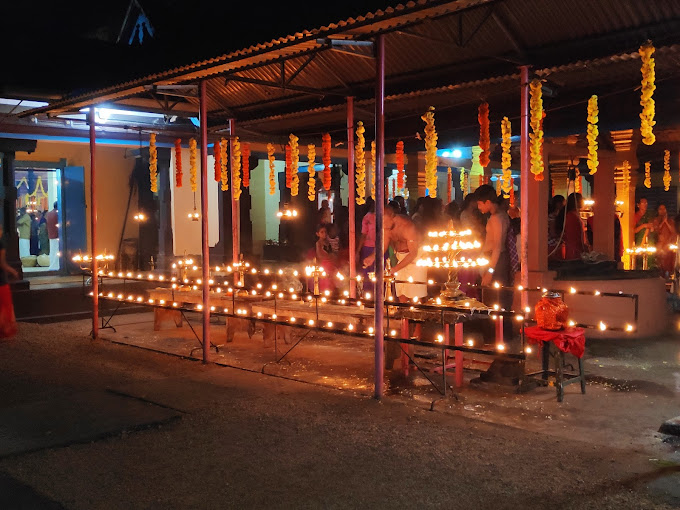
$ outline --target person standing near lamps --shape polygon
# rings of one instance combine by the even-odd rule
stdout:
[[[18,218],[16,224],[19,236],[19,254],[20,258],[28,257],[30,254],[31,221],[31,217],[27,212],[26,207],[22,207]]]
[[[56,200],[53,205],[53,209],[48,212],[46,216],[47,229],[49,241],[49,251],[50,261],[49,270],[59,270],[59,224],[58,203]]]

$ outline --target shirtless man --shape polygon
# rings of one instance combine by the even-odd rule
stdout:
[[[423,266],[417,266],[416,261],[418,257],[421,238],[414,223],[408,216],[396,213],[392,207],[384,207],[384,227],[385,249],[391,244],[395,252],[398,263],[390,270],[390,274],[395,275],[398,280],[405,281],[411,277],[414,282],[427,282],[427,268]],[[395,283],[396,295],[401,302],[406,302],[416,298],[421,299],[427,296],[427,285],[415,283]],[[370,266],[374,260],[375,254],[370,254],[363,262],[364,267]]]

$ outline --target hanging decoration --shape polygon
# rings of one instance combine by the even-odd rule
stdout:
[[[434,112],[435,108],[431,105],[427,112],[421,118],[426,124],[424,129],[425,135],[425,175],[427,195],[433,198],[437,197],[437,142],[438,136],[435,129]]]
[[[223,137],[220,141],[220,170],[221,190],[226,192],[229,188],[228,169],[228,141]]]
[[[312,203],[315,199],[316,191],[315,168],[314,167],[316,158],[315,145],[310,143],[307,147],[308,151],[308,172],[309,176],[308,181],[308,198]]]
[[[286,188],[290,189],[292,185],[292,170],[291,172],[292,164],[292,156],[290,143],[287,143],[285,149],[285,182]]]
[[[461,167],[460,172],[460,186],[463,198],[467,195],[469,191],[468,178],[467,174],[464,168]]]
[[[375,141],[371,141],[371,187],[370,191],[371,197],[375,202],[375,190],[376,182],[375,178],[376,166],[376,146]]]
[[[399,141],[396,145],[396,151],[395,155],[397,171],[397,180],[396,187],[401,193],[405,186],[404,156],[404,145],[403,141]]]
[[[249,162],[250,154],[250,143],[242,143],[242,164],[243,186],[249,189],[250,173]]]
[[[213,146],[214,164],[214,179],[217,183],[221,181],[221,148],[220,141],[216,141]]]
[[[325,133],[322,137],[322,160],[324,167],[322,177],[322,183],[325,190],[329,191],[331,187],[331,138],[329,133]]]
[[[580,174],[580,170],[577,166],[575,169],[575,176],[574,187],[575,187],[574,191],[577,193],[582,193],[582,178]]]
[[[452,171],[451,167],[447,167],[447,203],[450,203],[452,200]]]
[[[501,176],[498,176],[496,180],[496,192],[497,196],[501,196],[502,192],[502,180]]]
[[[235,200],[239,200],[242,192],[241,185],[241,145],[238,136],[234,138],[232,154],[232,171],[233,187],[232,191]]]
[[[150,184],[150,189],[152,193],[157,193],[158,189],[157,166],[158,159],[157,158],[156,137],[156,133],[151,133],[149,137],[149,162]]]
[[[177,138],[174,143],[175,151],[175,180],[177,189],[182,187],[182,176],[183,178],[182,169],[182,164],[181,143],[181,139]]]
[[[587,132],[588,152],[587,163],[590,175],[597,173],[598,163],[598,145],[597,138],[599,134],[598,125],[597,127],[599,113],[598,106],[598,99],[597,95],[592,95],[587,104],[587,122],[588,120]]]
[[[651,164],[648,160],[648,162],[645,162],[645,173],[644,186],[647,188],[651,188]]]
[[[269,195],[274,195],[276,192],[276,181],[275,158],[275,154],[274,156],[275,149],[273,144],[269,143],[267,145],[267,150],[269,165]]]
[[[665,149],[664,154],[664,175],[663,177],[664,191],[669,191],[670,187],[671,180],[670,167],[670,151]]]
[[[191,190],[194,194],[197,190],[197,156],[196,152],[197,144],[195,139],[191,138],[189,142],[190,170],[190,182]]]
[[[622,177],[623,185],[624,197],[628,197],[630,182],[630,171],[631,167],[628,160],[624,160],[622,164]]]
[[[511,123],[507,117],[503,117],[501,124],[502,139],[501,143],[502,153],[501,158],[502,176],[500,180],[501,182],[501,188],[504,198],[509,198],[510,191],[513,185],[512,182],[512,176],[510,168],[511,164]]]
[[[362,122],[360,120],[357,124],[356,132],[357,140],[355,148],[355,169],[356,205],[362,205],[366,203],[366,180],[365,147],[365,136],[364,138],[365,129]]]
[[[639,48],[639,53],[642,61],[641,70],[642,77],[641,86],[641,95],[640,104],[642,107],[642,112],[640,113],[642,142],[646,145],[652,145],[655,141],[655,136],[653,132],[653,128],[656,123],[654,119],[655,113],[655,102],[653,98],[653,94],[655,90],[655,59],[651,57],[655,51],[654,46],[649,42]]]
[[[530,140],[530,167],[531,171],[534,175],[536,181],[542,181],[544,177],[543,174],[543,160],[542,156],[543,142],[543,132],[542,128],[543,112],[542,89],[542,82],[535,78],[530,84],[530,123],[532,131],[529,136]]]
[[[389,198],[393,200],[396,195],[395,188],[395,179],[389,179],[390,187],[390,194]]]
[[[511,207],[515,207],[515,199],[514,184],[514,180],[511,176],[511,179],[510,184],[511,182],[509,197],[509,206]]]
[[[484,175],[479,175],[478,178],[478,187],[483,185],[485,183],[484,180]]]
[[[478,119],[480,127],[479,145],[483,152],[480,155],[480,165],[485,168],[490,164],[490,137],[489,114],[489,107],[488,103],[484,102],[479,105],[478,112]]]
[[[299,191],[299,179],[298,172],[299,158],[299,154],[298,137],[291,133],[289,137],[291,149],[291,196],[296,197]]]

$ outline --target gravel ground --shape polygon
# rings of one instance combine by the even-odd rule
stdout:
[[[675,465],[664,461],[658,451],[612,447],[588,441],[587,433],[579,440],[502,424],[502,412],[496,423],[447,412],[432,412],[416,401],[394,397],[378,402],[362,395],[179,358],[103,342],[87,341],[87,321],[46,325],[22,324],[15,342],[0,344],[0,387],[7,389],[0,396],[0,409],[21,402],[42,400],[84,390],[112,390],[147,399],[182,411],[180,420],[141,431],[125,431],[107,439],[0,459],[0,470],[69,509],[168,508],[384,508],[397,506],[435,508],[674,508],[680,501],[671,499],[660,480],[680,481]]]

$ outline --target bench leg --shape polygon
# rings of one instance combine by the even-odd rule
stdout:
[[[579,373],[582,394],[586,394],[586,383],[585,376],[583,359],[579,357],[578,361]]]
[[[562,402],[564,397],[563,371],[564,361],[564,354],[561,350],[555,355],[556,371],[556,378],[557,398],[558,402]]]

